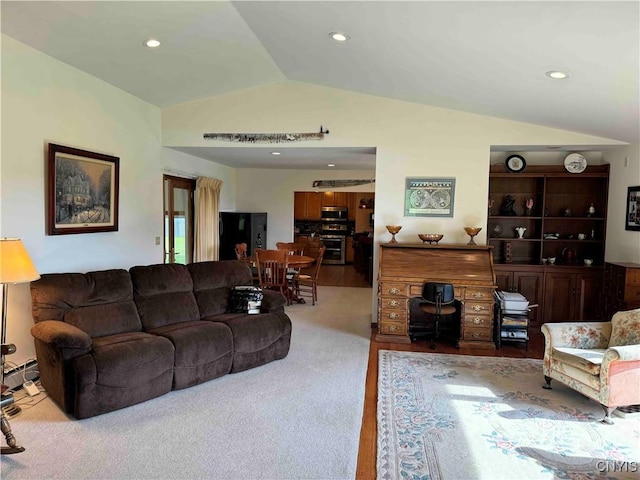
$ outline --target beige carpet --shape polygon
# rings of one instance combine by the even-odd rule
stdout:
[[[230,375],[184,390],[176,391],[145,403],[82,421],[69,419],[48,398],[31,408],[23,401],[23,412],[10,421],[18,441],[27,449],[24,453],[2,457],[2,479],[213,479],[218,480],[263,479],[354,479],[362,417],[371,320],[371,289],[320,287],[318,303],[286,307],[293,324],[291,351],[287,358],[248,371]]]

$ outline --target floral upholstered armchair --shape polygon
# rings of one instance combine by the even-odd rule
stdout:
[[[582,322],[546,323],[541,327],[545,338],[545,347],[543,369],[547,389],[551,389],[551,379],[557,380],[601,404],[605,411],[604,423],[611,424],[611,413],[618,407],[640,404],[640,309],[617,312],[610,322]]]

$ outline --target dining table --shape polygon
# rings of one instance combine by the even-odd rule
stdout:
[[[287,256],[287,268],[300,269],[310,267],[316,262],[314,257],[292,254]],[[293,285],[290,282],[288,286],[290,293],[290,298],[297,303],[302,304],[306,303],[305,299],[296,295]],[[252,268],[255,268],[257,265],[255,256],[246,257],[247,261]]]

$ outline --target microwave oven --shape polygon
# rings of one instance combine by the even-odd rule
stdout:
[[[321,208],[321,219],[324,221],[336,222],[337,221],[348,221],[348,208],[345,206],[326,206]]]

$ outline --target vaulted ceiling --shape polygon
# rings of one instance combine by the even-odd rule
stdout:
[[[137,2],[85,1],[1,1],[3,33],[160,107],[271,83],[291,80],[541,125],[633,143],[640,142],[640,10],[638,1],[469,1],[281,1],[141,1]],[[340,44],[329,38],[329,32],[346,32],[351,39]],[[560,69],[569,75],[565,80],[553,80],[544,73]],[[162,41],[158,49],[149,49],[142,43],[150,37]]]

